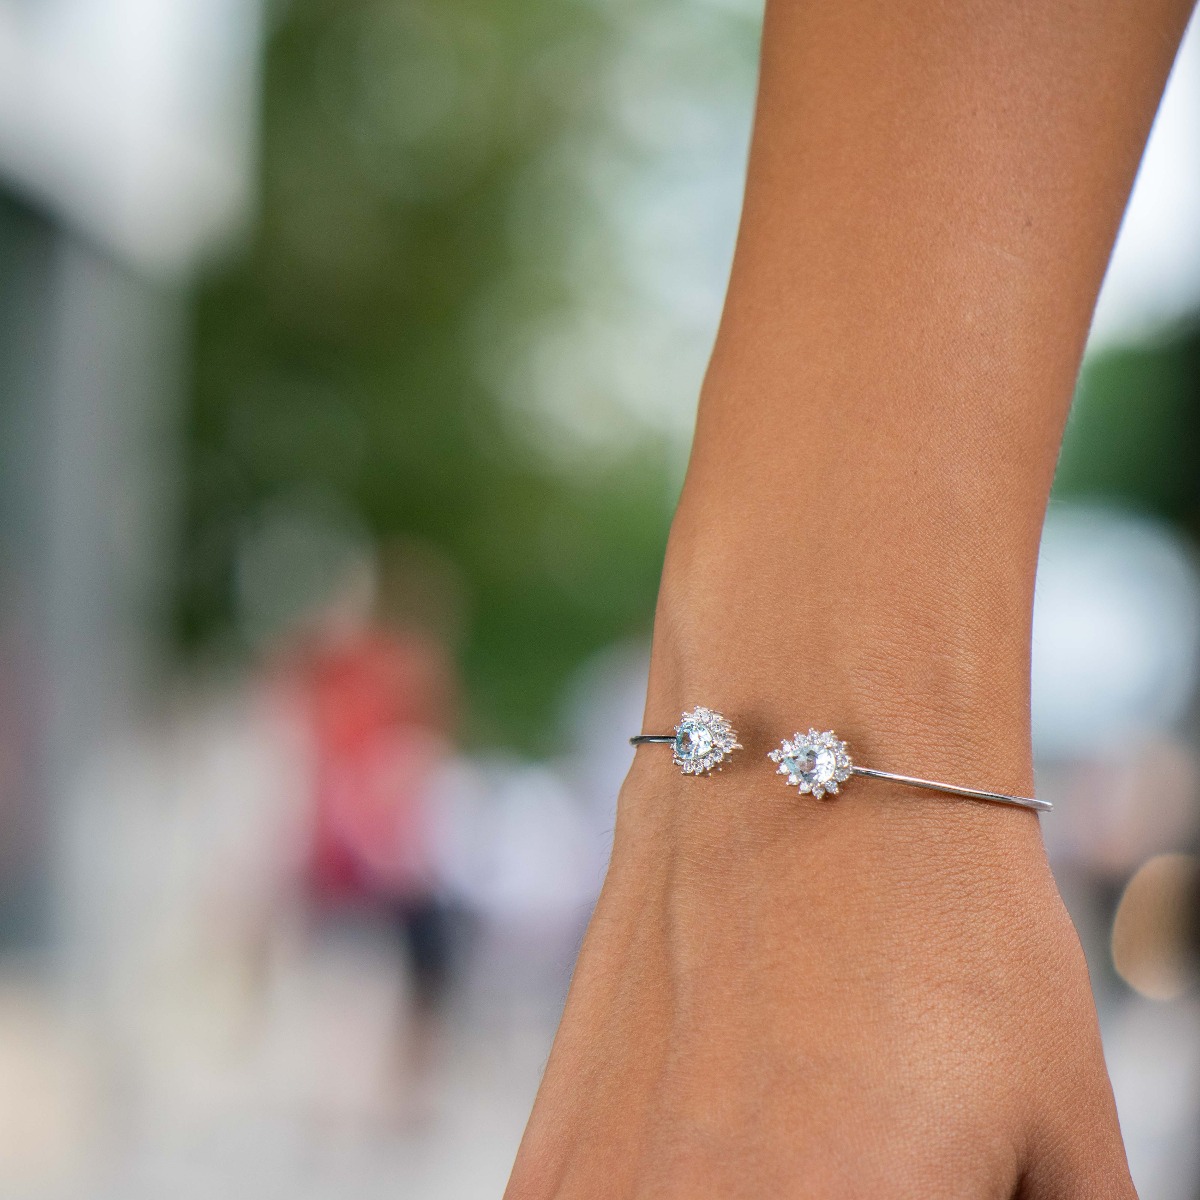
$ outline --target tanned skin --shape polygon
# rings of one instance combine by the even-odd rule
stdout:
[[[657,612],[644,730],[670,730],[684,708],[706,703],[730,717],[746,749],[712,779],[681,778],[663,747],[641,748],[621,794],[613,855],[506,1200],[845,1200],[1133,1198],[1083,957],[1049,872],[1036,814],[858,779],[820,802],[787,788],[764,753],[798,728],[835,729],[863,763],[983,788],[1032,794],[1028,668],[1034,572],[1049,486],[1095,300],[1159,98],[1191,9],[1180,0],[768,0],[744,214],[722,322],[701,398],[691,464],[671,534]]]

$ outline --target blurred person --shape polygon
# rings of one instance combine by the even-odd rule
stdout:
[[[444,899],[438,875],[430,802],[432,781],[448,753],[456,690],[452,665],[440,641],[414,624],[405,627],[381,619],[374,565],[363,560],[347,570],[334,596],[293,640],[285,656],[287,676],[297,696],[312,755],[311,835],[305,873],[308,898],[319,933],[369,937],[382,923],[392,934],[407,966],[409,1005],[401,1020],[383,1104],[393,1114],[407,1120],[424,1116],[450,974],[455,917]]]
[[[928,798],[878,780],[827,803],[796,797],[774,779],[763,752],[796,725],[836,729],[870,761],[1019,794],[1032,791],[1028,661],[1034,576],[1049,487],[1096,296],[1158,101],[1191,9],[1190,0],[1104,0],[1100,3],[770,3],[763,34],[759,97],[739,240],[661,582],[643,731],[668,729],[684,706],[710,703],[732,717],[746,751],[717,779],[684,778],[652,750],[639,753],[621,791],[611,863],[506,1195],[512,1200],[552,1197],[1133,1197],[1083,956],[1050,874],[1035,813],[978,802]]]

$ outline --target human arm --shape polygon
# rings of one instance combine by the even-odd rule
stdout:
[[[682,708],[706,702],[731,716],[747,749],[716,780],[679,779],[663,756],[642,750],[622,792],[612,863],[508,1194],[515,1200],[597,1196],[1131,1196],[1082,956],[1047,869],[1035,815],[859,781],[833,802],[799,798],[772,775],[763,752],[797,727],[836,728],[865,762],[932,778],[1030,795],[1029,648],[1034,570],[1047,496],[1095,298],[1155,109],[1191,6],[1181,0],[862,2],[776,2],[767,5],[759,99],[738,248],[660,589],[645,730],[670,728]]]

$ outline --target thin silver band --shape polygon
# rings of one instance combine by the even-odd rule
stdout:
[[[854,765],[850,769],[852,774],[887,780],[922,789],[988,801],[1045,812],[1051,812],[1054,806],[1049,801],[942,783]]]
[[[854,765],[846,755],[844,765],[849,774],[885,780],[920,789],[1023,808],[1041,812],[1053,811],[1052,803],[1045,800],[950,784]],[[633,747],[648,744],[676,744],[678,734],[638,734],[628,740]],[[770,756],[780,762],[779,751]]]

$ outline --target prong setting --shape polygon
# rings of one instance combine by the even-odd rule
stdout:
[[[818,800],[827,794],[838,795],[839,785],[849,779],[853,771],[853,764],[844,741],[840,740],[833,731],[820,732],[811,727],[807,734],[796,733],[793,739],[783,741],[779,749],[770,751],[767,757],[779,765],[777,773],[785,776],[788,785],[797,787],[800,793],[811,794]]]
[[[718,769],[732,751],[742,748],[729,722],[720,713],[703,706],[682,714],[680,723],[675,727],[675,738],[672,746],[674,762],[684,774],[703,775]]]

